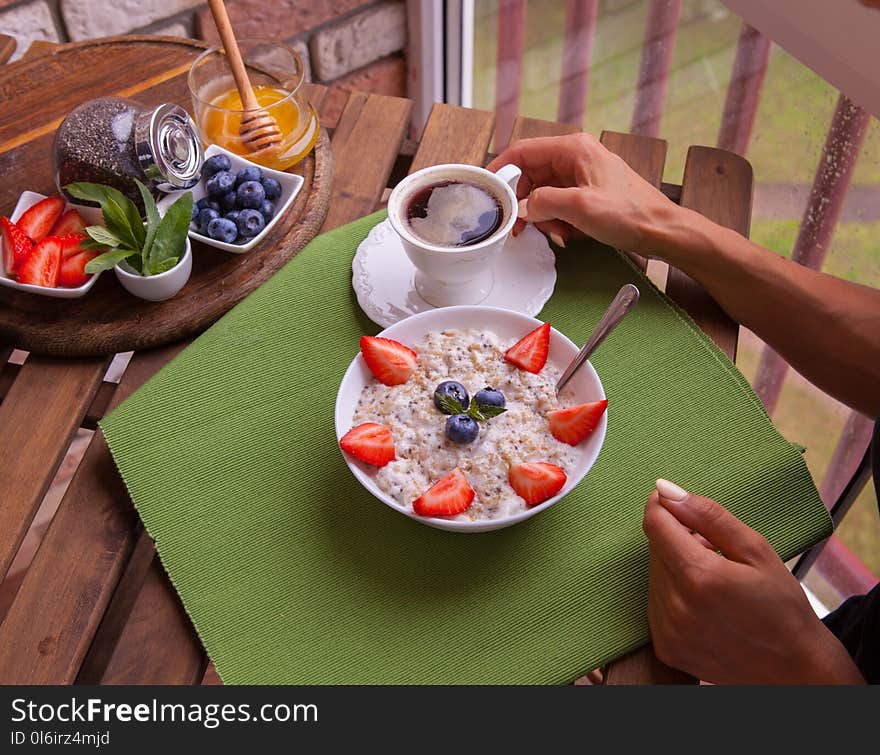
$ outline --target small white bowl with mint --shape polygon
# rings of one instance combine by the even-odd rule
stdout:
[[[194,200],[190,192],[182,192],[160,212],[156,202],[149,190],[142,183],[137,182],[145,208],[146,222],[133,201],[114,188],[105,185],[81,182],[67,185],[65,189],[71,196],[100,205],[105,226],[94,225],[86,228],[90,247],[102,252],[87,264],[85,269],[87,273],[98,273],[112,267],[120,283],[133,295],[149,301],[164,301],[176,295],[188,281],[192,268],[191,244],[187,235]]]
[[[288,210],[304,183],[302,176],[263,167],[216,145],[206,148],[200,181],[188,191],[192,193],[194,202],[188,236],[198,242],[233,253],[247,253],[261,241]],[[179,194],[173,193],[158,201],[161,213]]]

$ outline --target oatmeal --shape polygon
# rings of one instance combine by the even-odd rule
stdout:
[[[576,449],[555,439],[550,432],[546,412],[562,408],[554,389],[560,372],[548,364],[537,375],[508,363],[503,356],[512,343],[502,341],[494,333],[475,330],[448,330],[429,333],[418,345],[408,344],[419,355],[415,371],[404,384],[388,386],[375,380],[362,391],[352,423],[375,422],[390,428],[397,458],[372,472],[379,487],[406,508],[431,486],[457,467],[463,472],[476,495],[470,507],[454,519],[465,520],[497,519],[525,510],[526,503],[508,483],[508,466],[535,461],[546,462],[571,471],[577,455]],[[506,412],[479,423],[479,432],[473,442],[455,443],[447,437],[446,424],[449,417],[438,409],[433,399],[437,385],[450,380],[464,385],[471,396],[489,386],[504,394]]]

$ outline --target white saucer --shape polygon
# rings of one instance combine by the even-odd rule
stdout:
[[[416,269],[405,253],[401,243],[387,218],[374,227],[358,248],[352,264],[353,273],[352,284],[360,307],[371,320],[382,327],[387,327],[414,314],[435,309],[416,292],[414,281]],[[529,224],[519,236],[510,238],[499,255],[494,274],[494,285],[488,296],[478,304],[513,310],[533,317],[538,314],[552,293],[556,282],[555,257],[545,236]]]

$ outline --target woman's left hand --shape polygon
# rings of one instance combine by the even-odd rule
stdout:
[[[656,489],[646,501],[643,524],[650,551],[648,616],[655,652],[660,660],[702,680],[718,683],[749,684],[865,683],[845,649],[817,618],[802,589],[765,538],[711,499],[689,493],[668,481],[658,480]]]

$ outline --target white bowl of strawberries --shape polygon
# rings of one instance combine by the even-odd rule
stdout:
[[[355,477],[371,494],[399,513],[432,527],[457,532],[482,532],[511,526],[553,506],[579,484],[598,458],[607,428],[607,402],[599,376],[588,361],[558,396],[554,393],[557,378],[578,352],[578,346],[550,325],[517,312],[486,306],[454,306],[427,311],[395,323],[377,336],[361,337],[361,352],[352,361],[341,382],[335,406],[335,430],[344,459]]]
[[[48,196],[26,190],[21,195],[11,216],[0,218],[0,236],[2,240],[2,254],[0,258],[0,285],[18,290],[56,298],[77,298],[82,296],[94,285],[97,275],[86,274],[84,267],[98,252],[82,250],[80,244],[87,237],[84,230],[87,225],[104,224],[100,209],[71,205],[59,196]]]

